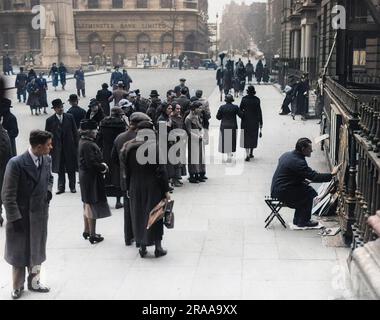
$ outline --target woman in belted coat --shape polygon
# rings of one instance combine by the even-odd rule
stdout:
[[[259,129],[262,129],[263,125],[263,121],[260,98],[256,97],[256,92],[254,86],[249,86],[247,90],[247,95],[243,98],[240,106],[240,110],[242,114],[241,133],[241,147],[246,149],[246,161],[250,161],[250,159],[254,158],[253,151],[258,145]]]
[[[220,107],[216,117],[219,120],[221,120],[219,140],[219,152],[227,155],[227,162],[231,162],[233,154],[236,150],[237,131],[238,127],[237,122],[237,117],[242,117],[242,113],[237,105],[233,105],[234,99],[232,95],[226,95],[225,100],[226,104]]]
[[[95,141],[97,133],[97,123],[92,120],[82,120],[81,124],[80,133],[81,138],[79,142],[79,175],[81,191],[81,197],[84,204],[84,230],[83,237],[87,240],[88,238],[91,244],[95,244],[105,240],[102,236],[96,233],[96,220],[112,216],[107,200],[105,189],[104,175],[109,171],[108,166],[103,159],[101,151]]]

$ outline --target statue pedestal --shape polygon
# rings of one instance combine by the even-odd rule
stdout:
[[[50,68],[53,63],[59,63],[58,58],[59,60],[59,52],[58,41],[57,37],[46,37],[42,39],[42,49],[41,62],[41,66],[46,68]]]

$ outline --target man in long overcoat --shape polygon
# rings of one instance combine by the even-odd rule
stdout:
[[[53,149],[51,154],[52,158],[52,171],[58,174],[58,195],[65,192],[65,186],[66,182],[65,175],[67,172],[69,179],[69,186],[72,193],[76,193],[76,171],[78,171],[78,146],[79,138],[77,129],[74,118],[71,114],[64,113],[62,99],[55,99],[52,103],[55,114],[47,119],[46,122],[45,130],[53,134]]]
[[[189,100],[190,98],[190,91],[188,87],[186,85],[186,79],[182,78],[180,80],[180,84],[178,85],[174,88],[174,91],[176,94],[178,98],[181,94],[182,96],[182,89],[187,89],[187,93],[186,95]]]
[[[10,108],[12,108],[12,104],[10,100],[6,98],[2,98],[0,101],[0,121],[7,132],[11,143],[12,149],[12,156],[16,156],[17,154],[16,143],[16,139],[19,133],[18,124],[16,117],[11,113]]]
[[[17,89],[17,97],[19,102],[21,103],[21,98],[23,98],[22,100],[25,104],[26,102],[26,95],[27,91],[26,89],[28,81],[28,77],[27,76],[24,72],[24,68],[22,67],[20,67],[20,73],[16,75],[15,86]]]
[[[31,146],[24,154],[13,158],[9,161],[6,169],[1,196],[4,204],[7,219],[5,253],[5,259],[13,268],[13,284],[12,299],[20,298],[24,289],[25,275],[25,268],[28,268],[28,290],[43,293],[49,292],[49,288],[41,284],[39,280],[41,265],[46,259],[46,249],[49,203],[52,197],[51,193],[53,182],[53,178],[51,174],[51,160],[49,154],[52,148],[52,135],[48,132],[37,130],[31,132],[29,141]]]
[[[1,124],[0,125],[0,227],[3,225],[2,210],[1,189],[2,190],[3,179],[5,172],[6,166],[12,155],[11,154],[11,145],[9,137],[6,130],[5,130]]]
[[[241,147],[246,149],[246,161],[250,161],[250,159],[254,158],[253,154],[253,150],[257,148],[258,142],[259,132],[259,128],[262,129],[263,125],[263,121],[260,98],[256,97],[256,92],[254,86],[249,86],[247,90],[247,96],[243,97],[240,108],[242,115],[242,120],[241,127],[242,131],[241,138]]]
[[[263,75],[264,67],[264,66],[261,59],[257,62],[256,69],[255,73],[256,79],[259,85],[261,83]]]

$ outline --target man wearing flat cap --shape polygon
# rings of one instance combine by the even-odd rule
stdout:
[[[176,86],[174,90],[178,98],[181,94],[181,90],[184,88],[188,89],[187,90],[187,94],[186,95],[189,100],[190,98],[190,92],[189,88],[185,85],[186,81],[186,79],[182,78],[180,80],[180,84],[177,86]]]
[[[78,171],[78,146],[79,138],[77,129],[74,118],[71,114],[65,113],[63,103],[61,99],[52,100],[52,108],[55,112],[55,114],[47,119],[46,122],[45,130],[53,134],[53,149],[51,153],[52,161],[52,171],[58,175],[58,188],[57,195],[65,193],[65,187],[66,183],[65,174],[68,173],[69,183],[69,187],[72,193],[76,193],[76,171]]]
[[[136,112],[131,115],[130,119],[130,123],[129,130],[121,134],[115,139],[112,151],[111,158],[111,165],[115,168],[119,168],[120,172],[120,186],[122,191],[124,195],[124,232],[125,242],[126,246],[130,246],[132,243],[134,236],[133,237],[131,218],[130,211],[129,200],[126,193],[127,189],[126,187],[125,174],[124,166],[122,161],[120,161],[121,151],[123,147],[127,142],[132,140],[136,138],[137,134],[137,126],[140,122],[145,121],[153,121],[150,117],[143,113],[139,112]]]
[[[17,155],[16,145],[16,141],[15,141],[19,133],[18,125],[16,117],[11,113],[10,108],[12,108],[12,101],[6,98],[1,98],[0,101],[0,122],[5,130],[7,131],[11,143],[12,151],[12,157]]]

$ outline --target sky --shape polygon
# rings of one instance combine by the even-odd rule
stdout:
[[[219,23],[221,18],[224,6],[229,3],[233,1],[231,0],[209,0],[209,21],[211,22],[215,22],[216,20],[216,14],[219,13]],[[268,2],[265,0],[244,0],[246,1],[240,0],[235,0],[236,3],[240,3],[245,2],[246,4],[250,4],[254,2]]]

